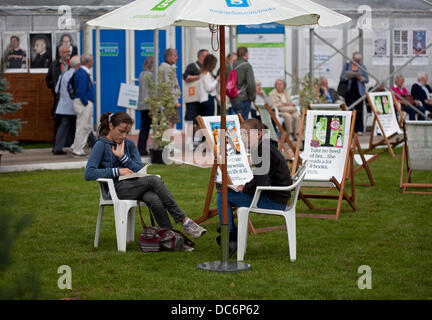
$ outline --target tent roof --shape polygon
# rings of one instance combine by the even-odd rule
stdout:
[[[372,14],[386,15],[389,16],[393,14],[402,15],[432,15],[432,0],[362,0],[359,4],[359,0],[312,0],[317,3],[341,13],[354,17],[363,14],[357,11],[360,5],[366,5],[372,8]],[[43,14],[56,13],[60,2],[56,0],[2,0],[0,6],[0,14],[5,12],[18,15],[22,12],[42,13]],[[72,8],[73,12],[86,15],[97,15],[109,12],[134,0],[70,0],[66,3]]]

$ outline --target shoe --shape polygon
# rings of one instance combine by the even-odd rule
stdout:
[[[76,158],[83,158],[88,156],[88,154],[86,153],[81,153],[83,154],[79,153],[73,153],[73,157]]]
[[[52,154],[55,155],[66,155],[67,153],[68,152],[62,151],[58,151],[52,150]]]
[[[191,237],[196,239],[200,237],[206,233],[208,231],[207,230],[203,228],[190,219],[188,219],[182,226],[186,234],[190,235]]]
[[[184,245],[184,251],[187,252],[191,252],[195,250],[196,249],[185,244]]]

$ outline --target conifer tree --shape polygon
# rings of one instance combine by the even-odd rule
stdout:
[[[3,74],[0,74],[0,151],[8,151],[12,153],[21,152],[21,149],[18,145],[17,141],[8,142],[10,141],[3,141],[3,136],[8,133],[18,136],[19,132],[21,129],[21,119],[4,119],[4,115],[9,114],[13,114],[21,108],[21,103],[12,103],[13,97],[11,93],[7,92],[8,88],[7,80],[4,78]]]

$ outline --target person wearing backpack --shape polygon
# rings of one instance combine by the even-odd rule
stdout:
[[[227,95],[229,96],[234,114],[240,113],[244,120],[248,119],[252,103],[256,97],[256,88],[254,74],[252,66],[248,61],[248,49],[245,47],[239,47],[237,50],[238,59],[231,65],[227,66],[226,74],[227,86]],[[235,71],[236,77],[236,84],[237,94],[230,95],[229,92],[228,87],[230,83],[229,78],[233,76],[232,71]]]
[[[93,56],[90,54],[83,54],[80,59],[81,63],[81,67],[76,71],[73,77],[74,99],[74,109],[77,115],[75,137],[72,150],[73,155],[79,157],[87,156],[88,154],[84,150],[90,137],[94,136],[92,130],[93,104],[95,100],[95,90],[90,76],[93,65]]]
[[[99,178],[108,178],[113,179],[115,189],[119,199],[139,200],[145,202],[153,214],[157,223],[161,228],[172,229],[172,224],[167,213],[167,210],[177,224],[181,221],[184,232],[194,238],[198,238],[205,234],[206,230],[187,217],[185,213],[181,210],[161,178],[155,175],[148,175],[119,181],[119,177],[138,172],[143,166],[138,150],[134,142],[126,138],[134,123],[133,119],[125,112],[119,112],[115,113],[107,112],[101,116],[98,131],[99,138],[96,142],[92,150],[84,172],[84,176],[85,180],[95,180]]]
[[[56,108],[55,115],[59,122],[59,124],[55,138],[54,147],[52,153],[55,155],[63,155],[67,153],[62,150],[66,146],[70,146],[74,139],[76,123],[76,113],[73,106],[73,101],[70,96],[67,88],[70,80],[74,74],[80,67],[80,60],[79,56],[73,56],[70,61],[70,69],[61,75],[55,87],[55,92],[59,97],[59,101]]]

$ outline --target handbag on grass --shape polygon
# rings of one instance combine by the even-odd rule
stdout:
[[[173,251],[193,251],[194,242],[192,241],[180,231],[173,229],[171,229],[156,227],[154,221],[152,213],[149,207],[149,210],[152,226],[147,226],[144,221],[142,216],[142,212],[141,208],[138,203],[139,210],[141,222],[143,229],[140,235],[140,245],[141,251],[146,252]]]

